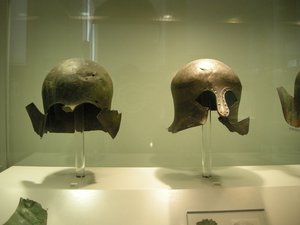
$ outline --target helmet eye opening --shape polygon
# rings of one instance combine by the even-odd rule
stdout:
[[[225,94],[225,98],[226,102],[229,107],[233,105],[237,100],[237,98],[233,92],[231,91],[227,91]]]
[[[205,107],[207,107],[211,110],[216,110],[217,108],[216,101],[216,97],[214,93],[208,90],[207,90],[203,92],[196,98],[196,101],[200,104]]]
[[[93,114],[97,115],[102,109],[98,107],[93,104],[89,103],[83,103],[78,105],[73,109],[75,110],[67,110],[69,111],[64,110],[64,106],[66,105],[60,103],[56,103],[50,107],[47,113],[50,114],[54,115],[58,115],[65,114],[66,116],[68,115],[70,116],[76,112],[81,112],[85,114],[83,115]]]
[[[63,110],[63,104],[60,103],[53,105],[49,108],[48,112],[47,127],[50,132],[59,132],[57,133],[66,132],[74,132],[74,130],[80,131],[87,130],[85,131],[99,129],[102,128],[98,121],[97,116],[102,109],[97,107],[90,103],[84,103],[79,105],[75,107],[73,111],[69,111],[67,112]]]

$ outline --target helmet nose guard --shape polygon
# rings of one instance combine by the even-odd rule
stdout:
[[[210,110],[214,110],[218,112],[219,116],[219,121],[223,123],[231,132],[236,132],[242,135],[248,134],[249,128],[249,118],[243,120],[238,123],[238,109],[242,88],[240,80],[230,68],[222,62],[212,59],[198,59],[187,64],[177,72],[172,81],[171,88],[174,105],[174,121],[168,129],[170,132],[175,133],[188,128],[206,124],[209,109]]]
[[[44,114],[41,113],[36,106],[32,103],[26,106],[26,109],[30,118],[34,129],[37,134],[42,137],[46,132],[63,133],[73,133],[77,131],[81,132],[95,130],[101,130],[109,133],[112,138],[116,136],[119,130],[121,119],[121,114],[114,110],[110,110],[113,92],[113,86],[111,78],[104,68],[95,62],[90,60],[76,58],[72,58],[64,61],[53,68],[45,78],[42,89],[42,94],[44,110]]]

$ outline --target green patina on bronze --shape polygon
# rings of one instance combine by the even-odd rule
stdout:
[[[17,208],[13,214],[6,223],[2,224],[5,225],[46,225],[47,223],[47,212],[46,210],[42,208],[41,204],[38,203],[34,201],[33,200],[20,198],[20,200]]]

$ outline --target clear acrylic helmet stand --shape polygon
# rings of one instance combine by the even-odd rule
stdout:
[[[81,132],[82,143],[83,144],[76,149],[75,159],[76,177],[85,177],[85,147],[84,136],[84,132]]]
[[[75,111],[74,117],[74,121],[76,129],[81,131],[79,132],[75,132],[74,136],[80,138],[80,143],[79,145],[75,147],[75,167],[76,177],[80,178],[85,177],[85,165],[86,167],[85,160],[85,151],[84,124],[84,111],[83,107],[79,107],[79,109]]]
[[[85,12],[85,16],[81,16],[79,17],[82,22],[82,34],[83,52],[84,58],[88,58],[95,61],[95,36],[94,25],[91,19],[93,15],[93,4],[92,0],[85,0],[82,2],[83,6],[83,11]],[[80,136],[81,140],[80,145],[76,147],[75,154],[75,163],[76,177],[82,178],[86,176],[86,172],[85,169],[86,165],[85,150],[85,145],[84,122],[84,110],[82,107],[74,116],[75,121],[75,125],[80,132],[75,133],[76,136]]]
[[[212,165],[211,146],[211,110],[209,110],[208,113],[207,122],[203,125],[202,126],[202,144],[201,148],[202,160],[202,176],[205,178],[209,178],[213,175],[211,175]]]

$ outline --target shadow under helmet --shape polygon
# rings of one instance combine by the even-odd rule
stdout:
[[[300,127],[300,73],[299,71],[295,80],[294,91],[294,97],[288,94],[288,92],[282,87],[277,88],[277,89],[281,104],[283,113],[285,119],[288,124],[294,127]]]
[[[76,131],[83,132],[83,131],[100,130],[108,132],[113,139],[118,132],[121,120],[121,114],[114,110],[111,110],[111,104],[113,93],[113,86],[111,78],[105,69],[94,61],[77,58],[72,58],[64,61],[52,69],[45,78],[42,88],[42,95],[44,111],[45,114],[42,114],[33,103],[26,106],[26,109],[30,117],[35,132],[42,137],[44,133],[50,132],[59,133],[72,133]]]
[[[219,61],[212,59],[199,59],[186,64],[183,68],[178,71],[172,81],[171,86],[175,114],[173,123],[168,129],[170,132],[175,133],[182,130],[200,125],[204,125],[207,119],[209,110],[216,110],[219,115],[219,121],[223,123],[231,132],[236,132],[242,135],[247,134],[249,129],[249,117],[241,121],[238,121],[238,111],[241,95],[242,86],[240,80],[230,67]]]

